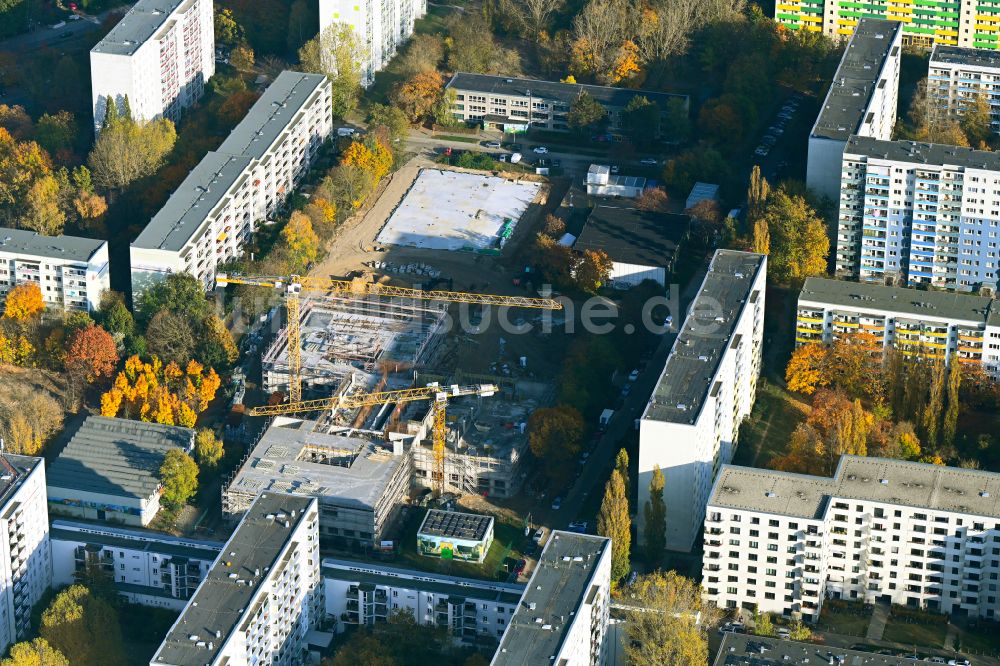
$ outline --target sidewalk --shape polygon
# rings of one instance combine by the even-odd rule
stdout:
[[[866,636],[867,640],[881,640],[883,635],[890,611],[890,605],[881,602],[876,603],[871,618]]]

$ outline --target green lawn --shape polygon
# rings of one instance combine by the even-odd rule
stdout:
[[[882,639],[906,645],[913,645],[934,648],[942,648],[947,632],[947,623],[938,623],[920,624],[890,619],[885,628]]]
[[[979,654],[1000,655],[1000,638],[997,633],[1000,628],[997,623],[984,623],[979,626],[972,626],[964,623],[959,625],[958,648],[961,653],[974,655]]]
[[[846,635],[865,636],[869,625],[870,615],[859,615],[845,611],[835,611],[824,605],[817,628],[818,629]]]
[[[784,454],[793,431],[805,419],[807,406],[782,388],[761,377],[758,384],[756,401],[750,417],[741,429],[739,445],[735,455],[734,464],[752,466],[765,466],[773,457]]]

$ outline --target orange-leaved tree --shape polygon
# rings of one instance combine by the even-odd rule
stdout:
[[[828,356],[828,348],[821,343],[808,343],[800,346],[795,349],[786,367],[785,378],[789,390],[811,396],[818,388],[830,384],[830,379],[826,372],[826,367]]]
[[[20,321],[26,321],[33,318],[44,310],[45,306],[39,285],[33,282],[20,283],[8,293],[5,306],[4,318]]]
[[[397,107],[403,110],[412,122],[418,122],[430,116],[436,102],[442,93],[444,82],[441,74],[434,70],[419,72],[400,84],[393,93],[393,101]]]
[[[71,337],[66,349],[65,365],[68,371],[77,377],[81,377],[88,383],[92,383],[103,377],[110,377],[113,373],[119,359],[115,340],[106,330],[95,324],[91,324],[74,332]]]
[[[222,382],[214,369],[210,368],[206,372],[204,366],[192,359],[183,370],[176,362],[164,366],[160,360],[154,356],[150,362],[144,362],[136,355],[126,360],[125,369],[118,374],[111,389],[101,396],[101,415],[110,417],[117,416],[169,425],[194,426],[197,414],[206,410]]]

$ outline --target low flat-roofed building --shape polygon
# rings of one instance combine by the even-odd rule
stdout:
[[[50,532],[52,551],[53,584],[59,588],[77,582],[89,567],[97,567],[112,579],[117,592],[131,603],[181,610],[205,576],[224,546],[224,542],[194,539],[136,528],[125,528],[57,519],[52,521]]]
[[[915,663],[912,658],[905,656],[895,656],[816,644],[727,632],[724,636],[713,666],[747,666],[754,664],[761,666],[814,666],[832,664],[836,666],[911,666]]]
[[[418,624],[447,630],[455,641],[480,645],[498,643],[526,588],[523,584],[472,579],[388,566],[376,563],[324,558],[321,573],[323,578],[326,615],[335,620],[337,631],[342,632],[349,626],[366,626],[386,622],[393,611],[410,610]]]
[[[510,621],[492,661],[492,666],[515,666],[551,664],[557,666],[587,666],[604,664],[609,648],[606,642],[610,597],[611,539],[554,530],[548,539],[516,612]]]
[[[592,164],[589,168],[585,182],[587,193],[593,196],[630,198],[636,198],[642,195],[646,188],[647,182],[646,177],[611,174],[611,167],[607,165]]]
[[[722,608],[751,608],[812,622],[818,620],[825,598],[853,599],[870,604],[881,601],[943,613],[995,619],[1000,617],[1000,597],[993,581],[1000,575],[1000,557],[992,551],[1000,536],[1000,474],[982,471],[891,459],[842,455],[832,477],[790,473],[724,464],[709,498],[704,525],[703,589],[706,598]],[[789,551],[775,558],[774,543]]]
[[[322,614],[322,595],[318,538],[318,507],[315,499],[279,493],[263,493],[255,500],[149,663],[154,666],[277,666],[304,663],[309,653],[308,633],[317,626]]]
[[[168,451],[175,449],[190,452],[194,446],[194,433],[192,429],[131,420],[89,415],[49,469],[47,488],[49,510],[54,514],[102,521],[107,520],[135,526],[147,526],[159,509],[161,486],[159,470]]]
[[[401,441],[388,442],[378,433],[348,429],[325,433],[314,421],[278,416],[262,436],[232,480],[223,490],[223,514],[232,518],[240,517],[260,492],[287,492],[319,499],[319,533],[324,542],[339,546],[366,548],[377,546],[391,530],[409,490],[412,471],[410,453],[405,451]]]
[[[691,191],[685,201],[685,210],[692,208],[702,201],[712,201],[718,203],[720,186],[715,184],[700,182],[696,182],[693,186]]]
[[[629,288],[651,279],[666,288],[667,275],[672,272],[679,248],[686,236],[690,226],[690,218],[686,215],[645,211],[630,206],[598,203],[592,210],[582,231],[573,246],[577,252],[603,250],[612,260],[613,264],[609,279],[616,288]]]
[[[31,282],[38,285],[46,305],[62,310],[91,312],[99,307],[102,293],[110,289],[108,242],[73,236],[43,236],[33,231],[0,227],[0,302],[6,298],[6,294],[18,284]]]
[[[485,558],[493,541],[494,533],[494,520],[492,516],[433,509],[428,511],[417,533],[417,548],[421,555],[450,559],[473,560],[481,563]]]

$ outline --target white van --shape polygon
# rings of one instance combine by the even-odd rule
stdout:
[[[346,127],[338,128],[337,133],[338,137],[348,137],[353,136],[356,132],[355,128]]]

